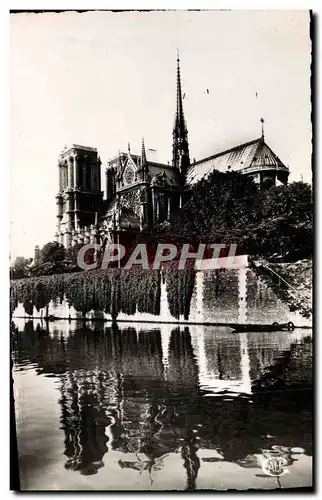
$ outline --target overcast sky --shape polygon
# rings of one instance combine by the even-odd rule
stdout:
[[[190,156],[197,159],[261,136],[260,117],[265,117],[265,140],[291,171],[290,181],[303,179],[311,183],[310,60],[309,11],[233,11],[125,13],[94,12],[80,13],[11,14],[10,92],[11,176],[10,182],[11,258],[18,255],[33,256],[35,244],[42,245],[54,238],[56,219],[55,195],[58,188],[57,158],[62,147],[73,143],[96,147],[105,168],[106,161],[120,150],[127,150],[128,141],[134,153],[139,153],[143,135],[147,148],[156,149],[153,160],[171,162],[172,134],[176,94],[176,49],[180,48],[185,114],[189,132]]]

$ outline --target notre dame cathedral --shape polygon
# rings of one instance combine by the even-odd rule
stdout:
[[[289,170],[274,153],[265,142],[263,127],[261,137],[230,149],[191,163],[189,155],[188,132],[184,116],[179,56],[177,62],[177,101],[173,133],[173,143],[172,164],[160,164],[147,159],[144,139],[140,156],[132,154],[129,145],[127,152],[121,152],[108,161],[105,173],[105,195],[101,187],[101,162],[96,148],[74,145],[63,150],[59,157],[58,167],[59,177],[59,191],[56,196],[57,210],[57,225],[56,240],[67,248],[77,244],[94,242],[113,241],[121,236],[133,236],[143,230],[170,220],[172,213],[176,210],[188,199],[191,186],[215,170],[223,172],[234,171],[251,176],[263,187],[269,187],[279,182],[284,184],[288,181]]]

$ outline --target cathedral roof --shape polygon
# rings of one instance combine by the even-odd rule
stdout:
[[[67,155],[65,154],[73,150],[76,151],[80,151],[93,153],[97,153],[97,148],[86,146],[76,144],[73,144],[69,145],[65,145],[63,149],[60,154],[62,156]]]
[[[281,170],[289,172],[289,169],[281,161],[269,147],[261,136],[261,138],[239,145],[231,149],[218,153],[214,155],[198,161],[192,164],[189,169],[187,176],[187,184],[193,184],[210,175],[215,169],[222,172],[233,171],[237,171],[245,174],[268,170]]]
[[[168,184],[173,185],[178,185],[177,171],[171,166],[159,163],[151,162],[147,162],[148,168],[149,173],[151,177],[153,177],[157,175],[164,174],[166,180]]]

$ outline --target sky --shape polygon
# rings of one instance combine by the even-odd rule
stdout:
[[[310,79],[311,45],[309,35],[309,12],[302,10],[229,10],[223,11],[108,12],[96,11],[81,13],[10,14],[10,252],[12,261],[18,256],[33,257],[35,246],[53,240],[56,223],[55,195],[58,190],[58,155],[65,145],[80,144],[97,148],[102,161],[102,177],[107,160],[131,145],[131,152],[140,154],[142,136],[147,148],[157,151],[148,153],[148,159],[171,163],[172,135],[176,95],[176,53],[180,51],[184,111],[187,123],[191,158],[197,160],[241,143],[255,139],[261,135],[260,117],[265,117],[265,141],[290,169],[290,181],[303,180],[311,183],[311,126]]]

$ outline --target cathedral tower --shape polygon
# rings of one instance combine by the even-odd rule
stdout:
[[[189,152],[188,135],[183,109],[183,101],[181,84],[180,65],[179,53],[178,52],[177,61],[177,102],[175,120],[173,132],[173,158],[172,162],[173,166],[179,170],[181,177],[181,181],[185,183],[186,174],[190,164]]]
[[[103,194],[101,190],[101,161],[97,154],[97,149],[73,144],[70,148],[66,147],[59,156],[58,168],[59,174],[59,191],[56,196],[57,210],[57,225],[56,240],[67,248],[77,241],[78,233],[94,225],[96,214],[101,212],[103,199]]]

